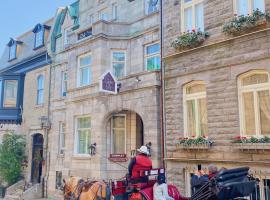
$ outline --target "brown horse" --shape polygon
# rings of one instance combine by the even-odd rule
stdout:
[[[71,177],[68,181],[64,180],[64,200],[89,200],[106,199],[107,193],[107,184],[103,182],[93,181],[83,181],[83,179],[76,177]]]

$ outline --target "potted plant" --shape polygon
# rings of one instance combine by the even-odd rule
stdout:
[[[213,141],[208,138],[209,137],[203,136],[197,137],[193,136],[190,138],[187,137],[183,138],[179,138],[177,142],[177,148],[182,149],[195,149],[193,150],[200,149],[209,149],[213,145]]]
[[[208,32],[205,32],[198,30],[193,29],[191,32],[185,32],[183,33],[174,40],[172,41],[171,46],[178,50],[184,50],[194,48],[200,46],[209,36]]]

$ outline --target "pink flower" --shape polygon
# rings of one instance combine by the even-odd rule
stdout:
[[[192,32],[195,33],[197,31],[194,29],[192,29]]]

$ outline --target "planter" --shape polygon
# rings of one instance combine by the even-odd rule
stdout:
[[[212,145],[210,144],[193,144],[189,145],[181,144],[177,144],[176,146],[178,150],[182,149],[183,150],[206,150],[210,149]]]
[[[236,149],[244,151],[253,151],[264,150],[262,151],[266,150],[269,151],[270,149],[270,143],[237,143],[233,144],[234,149]]]

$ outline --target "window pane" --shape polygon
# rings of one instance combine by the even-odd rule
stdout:
[[[92,64],[91,63],[91,56],[84,56],[86,57],[81,57],[80,60],[80,66],[84,66]]]
[[[16,46],[18,45],[14,44],[10,47],[9,51],[10,49],[9,54],[9,58],[10,60],[16,58]]]
[[[204,92],[206,91],[205,85],[203,84],[197,84],[189,87],[187,87],[186,92],[187,94],[191,94],[195,93]]]
[[[37,99],[37,104],[43,104],[44,95],[44,91],[45,90],[42,89],[38,90]]]
[[[203,3],[199,3],[201,4],[197,4],[195,7],[196,23],[196,29],[200,29],[202,32],[204,29],[204,14]]]
[[[206,100],[204,97],[203,99],[199,99],[198,101],[198,105],[199,121],[199,132],[200,130],[199,135],[201,136],[206,135],[208,134],[207,119],[207,113]]]
[[[113,63],[113,73],[116,78],[119,78],[124,76],[124,63]]]
[[[253,0],[253,10],[259,9],[259,10],[264,12],[265,8],[264,7],[264,0]]]
[[[85,117],[87,118],[79,118],[78,121],[78,128],[90,128],[91,126],[91,121],[90,117]]]
[[[269,81],[268,76],[268,74],[255,74],[251,75],[247,77],[243,78],[242,83],[243,86],[251,85],[255,84],[266,83]]]
[[[256,135],[255,120],[254,100],[254,96],[252,92],[247,92],[249,93],[243,93],[243,98],[245,118],[245,126],[246,132],[243,134],[250,135]]]
[[[125,61],[125,53],[123,52],[113,52],[113,61]]]
[[[124,153],[125,153],[125,129],[113,129],[113,153],[117,154]]]
[[[62,93],[61,91],[62,96],[66,96],[67,90],[67,73],[66,72],[62,72]]]
[[[38,89],[43,89],[44,87],[44,78],[41,74],[38,78]]]
[[[263,135],[270,135],[270,99],[269,90],[264,90],[266,91],[259,91],[258,93],[259,103],[260,115],[261,133]]]
[[[240,15],[247,15],[248,13],[248,0],[237,0],[237,14]]]
[[[159,53],[160,51],[160,44],[156,44],[148,46],[147,45],[146,53],[147,55],[152,54]]]
[[[123,116],[113,116],[113,128],[125,128],[125,117]]]
[[[184,24],[185,30],[183,31],[189,31],[187,30],[191,31],[192,29],[192,9],[190,6],[188,9],[187,7],[184,11]]]
[[[86,68],[81,68],[80,70],[81,72],[80,71],[80,76],[81,82],[80,80],[80,85],[83,86],[90,84],[91,80],[90,79],[90,68],[88,67],[84,67]]]
[[[5,80],[4,97],[4,107],[16,107],[17,99],[17,92],[18,82],[15,80],[7,80],[6,82]]]
[[[89,135],[90,137],[90,131],[88,130],[78,130],[78,146],[77,153],[81,154],[85,154],[88,153],[88,149],[90,142]]]
[[[191,136],[196,136],[196,126],[195,111],[196,113],[195,108],[195,100],[190,100],[188,101],[187,102],[187,119],[188,135]]]
[[[42,45],[43,43],[43,31],[42,30],[38,32],[34,35],[36,35],[35,38],[35,47],[38,47]]]
[[[145,0],[146,8],[146,14],[150,14],[158,10],[158,6],[159,0]]]
[[[147,61],[147,70],[159,70],[160,68],[160,61],[161,63],[160,58],[159,56],[155,56],[155,57],[148,58]]]

